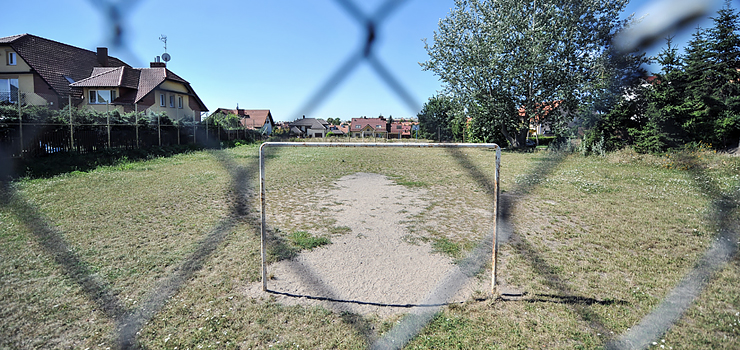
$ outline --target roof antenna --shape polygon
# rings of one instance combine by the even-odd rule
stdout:
[[[167,62],[171,60],[171,56],[167,53],[167,36],[163,34],[158,39],[164,43],[164,48],[165,52],[162,55],[162,60],[165,62]]]

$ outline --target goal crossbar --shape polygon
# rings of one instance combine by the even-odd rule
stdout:
[[[261,223],[261,270],[262,290],[267,292],[266,233],[267,229],[266,220],[266,210],[265,165],[264,149],[268,147],[359,147],[367,148],[372,147],[428,148],[481,148],[492,149],[496,151],[495,162],[494,191],[493,210],[494,215],[493,220],[491,293],[495,293],[496,289],[497,263],[498,241],[497,237],[498,229],[499,186],[500,170],[501,149],[497,144],[489,143],[404,143],[386,142],[382,143],[342,142],[263,142],[259,149],[260,179]]]

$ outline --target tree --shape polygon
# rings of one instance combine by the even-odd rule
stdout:
[[[735,146],[734,141],[740,139],[740,70],[740,20],[740,16],[731,6],[730,0],[726,0],[724,7],[718,11],[717,16],[713,18],[714,27],[708,31],[707,35],[709,43],[710,55],[714,68],[708,71],[715,73],[710,79],[712,100],[717,101],[721,107],[711,119],[712,129],[716,137],[714,141],[725,146]],[[736,145],[740,148],[740,140]]]
[[[574,112],[595,94],[594,90],[598,85],[599,76],[594,68],[612,37],[624,22],[618,19],[627,0],[456,0],[454,9],[440,23],[432,45],[424,44],[430,59],[422,64],[423,69],[433,71],[445,84],[448,91],[463,103],[466,110],[472,117],[471,130],[476,140],[491,140],[502,134],[513,147],[523,147],[529,128],[529,119],[540,112],[550,102],[561,101],[560,112],[567,111]],[[557,125],[564,117],[564,113],[547,113]],[[527,113],[518,113],[522,107]]]
[[[444,141],[458,141],[462,139],[462,134],[456,134],[452,131],[456,129],[456,125],[461,115],[459,112],[459,106],[452,98],[442,95],[438,95],[430,98],[423,106],[419,114],[417,115],[419,123],[419,136],[428,139]]]

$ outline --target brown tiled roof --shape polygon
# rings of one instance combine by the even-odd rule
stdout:
[[[204,104],[195,93],[190,86],[188,82],[165,68],[140,68],[118,67],[114,68],[100,67],[93,68],[92,76],[74,83],[70,85],[77,88],[86,87],[123,87],[132,89],[136,89],[135,94],[128,93],[119,97],[115,102],[126,103],[138,103],[166,80],[171,80],[184,84],[188,90],[188,95],[194,97],[199,104],[202,110],[207,110]]]
[[[184,84],[188,92],[187,94],[195,99],[202,111],[208,111],[208,109],[192,88],[188,82],[174,73],[163,67],[158,67],[154,68],[137,68],[140,72],[138,90],[136,99],[137,103],[166,80],[170,80]]]
[[[243,126],[247,127],[260,128],[267,123],[268,119],[274,124],[275,124],[272,118],[271,113],[269,109],[250,110],[242,109],[235,109],[219,108],[213,113],[233,114],[241,117],[240,121]]]
[[[268,121],[268,119],[272,121],[272,117],[269,108],[268,110],[240,110],[240,112],[243,111],[243,115],[246,117],[241,119],[242,125],[256,127],[261,127],[265,125]]]
[[[351,118],[351,130],[356,131],[365,129],[365,127],[370,126],[374,131],[379,132],[386,132],[387,120],[383,118]],[[360,124],[360,128],[355,127]]]
[[[95,67],[90,77],[71,84],[72,87],[122,87],[138,89],[140,71],[134,68],[122,67],[111,68],[105,67]]]
[[[90,77],[94,67],[102,66],[98,61],[97,53],[92,51],[76,47],[29,34],[22,34],[0,38],[0,43],[9,45],[42,79],[48,83],[60,98],[66,98],[70,93],[69,82],[65,76],[77,81]],[[108,57],[108,67],[131,67],[115,57]]]

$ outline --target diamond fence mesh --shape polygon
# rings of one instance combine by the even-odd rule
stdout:
[[[216,251],[227,230],[249,214],[246,193],[253,192],[256,187],[248,181],[255,178],[256,160],[246,167],[234,166],[235,161],[225,154],[218,154],[221,164],[231,170],[232,183],[237,190],[229,216],[222,219],[221,223],[207,234],[194,252],[181,263],[183,267],[164,280],[159,288],[137,308],[125,309],[117,298],[94,273],[79,263],[79,259],[63,241],[58,231],[28,204],[24,211],[24,220],[49,247],[57,262],[107,314],[118,326],[118,346],[123,349],[136,347],[136,336],[145,324],[161,309],[168,298],[176,294],[185,281],[200,269],[205,261]],[[712,273],[736,253],[737,233],[732,231],[728,216],[736,207],[737,200],[730,198],[714,198],[711,217],[719,224],[721,236],[706,254],[699,267],[691,272],[662,304],[642,322],[607,345],[612,348],[643,348],[663,334],[679,318],[708,282]],[[413,97],[402,81],[393,75],[377,55],[375,48],[376,32],[385,24],[385,20],[408,1],[386,1],[370,14],[366,13],[352,0],[335,0],[336,5],[344,10],[365,32],[365,43],[326,78],[306,100],[300,110],[307,114],[319,107],[361,64],[367,64],[380,80],[412,110],[420,110],[421,103]],[[120,1],[90,0],[106,24],[110,46],[122,52],[122,57],[136,57],[132,49],[134,43],[126,41],[127,19],[135,15],[133,10],[141,1]],[[400,348],[421,331],[439,309],[414,312],[401,320],[381,338],[368,345],[372,348]],[[484,264],[492,246],[482,244],[461,262],[462,270],[445,281],[445,285],[429,292],[426,303],[443,303],[457,282],[469,277],[470,273]],[[539,185],[563,159],[554,155],[550,161],[539,164],[533,171],[540,178],[520,190],[524,193]],[[692,7],[693,12],[668,11],[663,30],[675,25],[681,26],[684,20],[709,9],[708,5],[704,7]],[[516,235],[507,221],[509,210],[518,199],[509,199],[501,204],[500,226],[505,237]],[[593,323],[587,306],[575,304],[571,310],[588,324],[599,329],[603,327]],[[11,182],[4,181],[2,192],[2,205],[7,207],[12,200],[18,200]],[[63,138],[41,143],[42,151],[49,151],[49,147],[62,149],[75,143]],[[632,34],[639,37],[637,46],[652,42],[664,32],[658,32]],[[449,151],[471,173],[480,172],[462,155]],[[198,132],[178,130],[177,136],[203,140],[207,137],[194,136]],[[560,287],[563,294],[569,293],[564,283],[554,283],[553,287]],[[91,126],[88,132],[101,133],[100,126]],[[666,8],[672,8],[670,1],[656,2]],[[484,175],[478,174],[480,181],[494,181]],[[141,135],[142,139],[151,140],[155,135]],[[252,227],[259,233],[259,223],[253,222]],[[72,130],[72,134],[86,132],[82,130]],[[106,145],[91,145],[94,150]],[[174,134],[164,142],[173,142]],[[537,260],[535,256],[523,260]],[[122,141],[123,148],[129,146]],[[5,166],[4,173],[11,167]],[[110,140],[108,145],[118,141]]]

